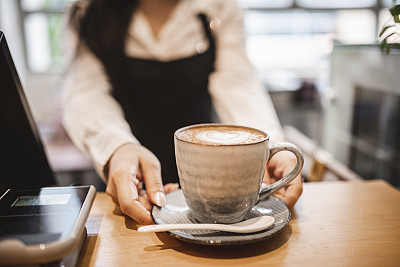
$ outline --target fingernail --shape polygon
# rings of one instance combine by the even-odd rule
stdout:
[[[155,204],[160,207],[162,207],[166,205],[166,201],[165,194],[162,192],[157,192],[155,195]]]

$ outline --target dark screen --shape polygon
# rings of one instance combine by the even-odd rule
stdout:
[[[0,31],[0,193],[8,188],[15,189],[31,189],[54,185],[55,181],[53,173],[48,163],[40,138],[38,131],[30,110],[7,44],[4,34]]]

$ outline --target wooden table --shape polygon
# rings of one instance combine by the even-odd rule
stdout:
[[[98,193],[87,224],[88,234],[78,262],[78,266],[180,266],[312,266],[400,266],[400,192],[385,182],[377,180],[362,182],[335,182],[305,183],[303,194],[293,211],[290,222],[281,233],[270,239],[253,244],[234,247],[221,247],[194,245],[177,240],[166,233],[138,233],[135,221],[123,215],[117,207],[105,193]]]

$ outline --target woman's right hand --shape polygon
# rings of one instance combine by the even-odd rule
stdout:
[[[152,204],[159,206],[164,206],[166,202],[165,194],[178,189],[178,184],[168,184],[164,187],[162,182],[160,162],[154,154],[143,146],[136,144],[126,144],[119,148],[113,155],[109,161],[108,166],[108,180],[106,189],[106,193],[112,197],[115,202],[119,204],[121,211],[142,225],[153,224],[153,221],[150,212]],[[142,189],[144,183],[146,187],[146,191]]]

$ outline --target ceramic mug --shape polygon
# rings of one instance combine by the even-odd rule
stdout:
[[[284,142],[270,145],[268,134],[260,130],[244,126],[217,124],[199,124],[185,127],[177,130],[174,135],[176,161],[181,187],[191,215],[199,222],[206,223],[234,223],[243,220],[252,207],[293,180],[301,171],[304,161],[302,153],[294,144]],[[281,179],[265,188],[261,188],[262,180],[266,166],[266,162],[279,151],[289,151],[293,153],[298,161],[292,171]]]

